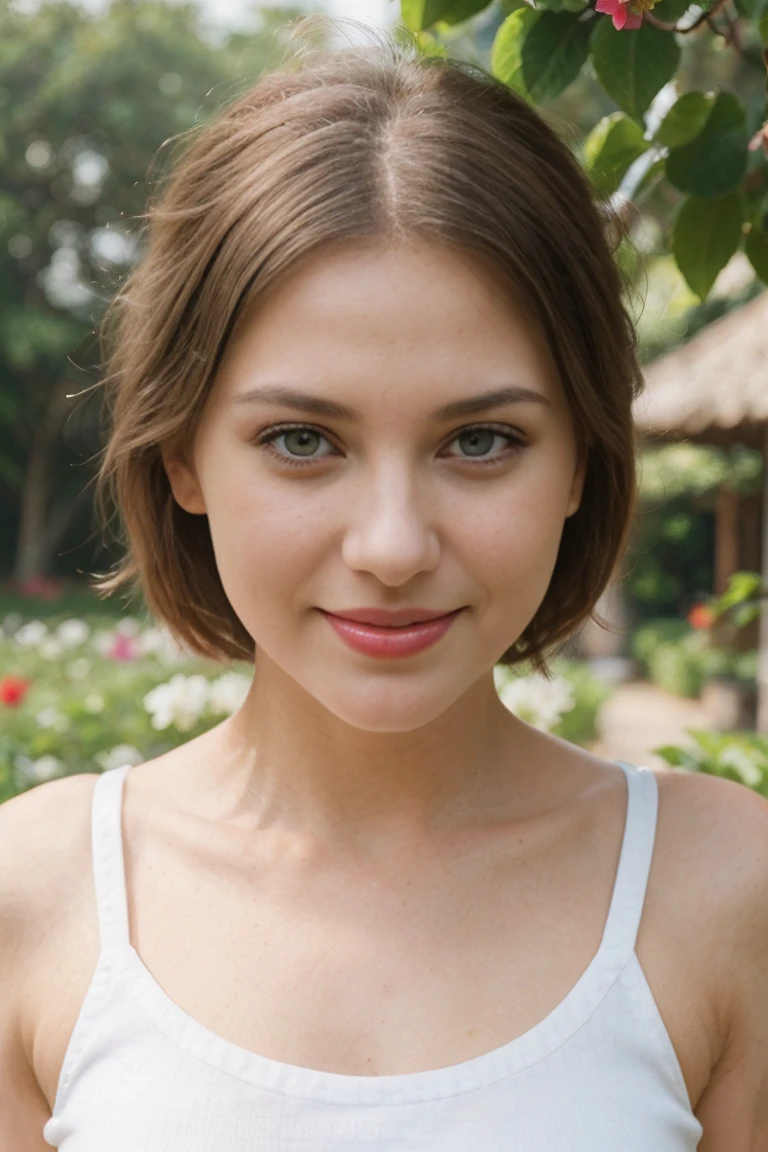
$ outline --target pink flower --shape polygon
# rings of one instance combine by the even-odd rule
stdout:
[[[136,645],[133,637],[117,631],[111,645],[105,654],[108,658],[116,660],[133,660],[137,655]]]
[[[44,600],[55,600],[61,597],[62,591],[62,586],[60,582],[41,575],[37,574],[29,577],[20,584],[20,590],[23,595]]]
[[[768,157],[768,120],[766,122],[751,139],[748,146],[750,151],[756,151],[761,147]]]
[[[597,0],[595,7],[596,12],[612,16],[613,24],[618,31],[624,29],[631,30],[638,29],[642,23],[642,14],[631,10],[629,0]]]

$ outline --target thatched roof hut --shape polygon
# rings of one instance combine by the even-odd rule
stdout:
[[[635,404],[636,425],[643,435],[656,440],[684,440],[721,445],[740,443],[762,450],[764,483],[761,520],[763,586],[768,589],[768,290],[746,305],[707,326],[683,346],[648,366],[645,372],[646,392]],[[768,732],[768,602],[761,618],[760,637],[758,729]],[[735,537],[733,504],[726,496],[718,513],[718,545],[727,551]]]
[[[768,292],[764,292],[749,303],[707,326],[687,343],[648,366],[645,372],[646,392],[636,405],[636,423],[643,433],[654,437],[696,440],[707,443],[739,442],[763,448],[768,417]]]

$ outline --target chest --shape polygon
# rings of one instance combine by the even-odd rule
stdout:
[[[591,835],[584,827],[558,839],[515,845],[486,857],[458,849],[449,855],[450,868],[420,859],[358,867],[314,857],[295,859],[287,846],[279,869],[272,851],[264,858],[226,850],[215,836],[202,852],[200,837],[127,837],[127,879],[132,944],[152,978],[185,1014],[229,1042],[283,1063],[351,1075],[377,1076],[416,1072],[460,1063],[504,1045],[537,1026],[557,1007],[593,962],[608,914],[621,841],[619,821],[614,837]],[[694,1108],[708,1080],[713,1062],[713,1012],[708,1011],[706,977],[697,967],[695,916],[680,916],[686,895],[674,886],[664,844],[657,845],[636,951],[676,1054]],[[52,1107],[66,1049],[98,957],[96,912],[85,895],[72,918],[72,930],[56,941],[56,961],[47,965],[47,981],[34,981],[35,1061],[40,1086]]]

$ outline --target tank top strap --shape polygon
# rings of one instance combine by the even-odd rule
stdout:
[[[658,807],[658,785],[654,774],[649,768],[636,766],[619,761],[627,782],[627,801],[624,834],[611,902],[602,940],[601,947],[612,959],[622,965],[628,961],[633,953],[643,909],[655,839]]]
[[[92,846],[94,879],[101,946],[102,950],[126,947],[130,944],[122,833],[122,802],[125,777],[131,765],[124,766],[106,771],[97,779],[92,799]]]

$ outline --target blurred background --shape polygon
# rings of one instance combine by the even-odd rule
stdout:
[[[323,3],[254,5],[238,0],[174,3],[158,0],[41,4],[0,0],[0,800],[54,776],[140,762],[199,733],[237,708],[250,682],[248,666],[214,667],[191,657],[148,615],[140,599],[99,601],[88,588],[89,573],[106,571],[116,558],[115,544],[100,534],[93,507],[94,460],[101,446],[98,324],[115,290],[141,253],[141,214],[165,168],[169,143],[249,85],[284,53],[291,20],[315,11],[342,18],[329,40],[365,39],[365,25],[399,31],[399,5],[393,0],[327,0]],[[603,624],[592,623],[556,658],[549,682],[525,669],[497,675],[503,701],[526,719],[614,759],[723,774],[768,794],[768,701],[758,699],[757,662],[765,549],[767,419],[756,420],[748,398],[768,392],[768,296],[743,253],[732,257],[703,305],[685,284],[663,242],[675,203],[652,183],[634,202],[633,244],[618,253],[628,275],[649,390],[636,415],[642,442],[641,497],[628,556],[598,608]],[[578,153],[590,129],[613,108],[587,71],[546,109],[546,116]],[[499,23],[520,0],[500,1],[476,19],[440,34],[449,52],[485,64]],[[764,97],[762,85],[734,53],[714,62],[746,102]],[[705,66],[694,42],[684,61],[691,77]],[[716,401],[726,387],[733,401],[726,421]],[[695,399],[680,385],[696,377]]]

